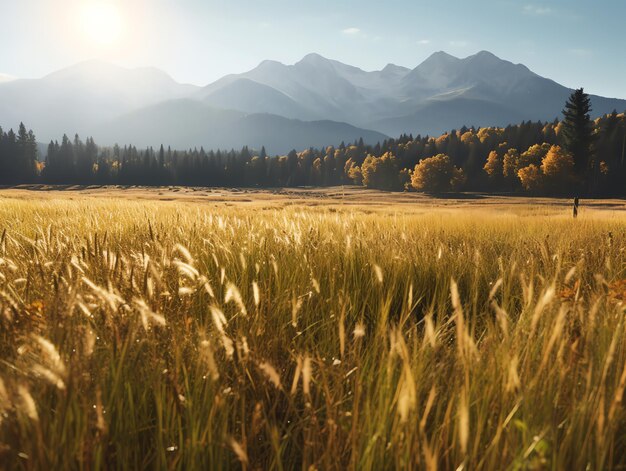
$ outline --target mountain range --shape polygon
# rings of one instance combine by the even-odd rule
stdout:
[[[381,70],[369,72],[313,53],[292,65],[267,60],[245,73],[228,75],[204,87],[178,83],[165,73],[153,68],[128,69],[97,61],[84,62],[38,79],[0,80],[0,127],[11,127],[22,121],[34,129],[40,140],[59,139],[64,132],[91,135],[101,144],[130,143],[139,146],[166,144],[176,147],[234,148],[248,145],[258,149],[264,145],[271,153],[283,153],[293,148],[318,147],[362,138],[369,144],[404,133],[437,135],[444,131],[463,126],[501,126],[526,120],[552,120],[560,115],[564,104],[572,90],[534,73],[525,66],[503,60],[488,52],[484,51],[462,59],[438,51],[412,70],[391,63]],[[626,100],[592,96],[593,114],[597,116],[616,110],[626,110]]]

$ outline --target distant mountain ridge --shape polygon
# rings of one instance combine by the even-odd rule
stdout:
[[[97,135],[99,126],[103,123],[130,111],[171,99],[182,98],[195,91],[195,86],[179,84],[162,71],[152,68],[127,69],[98,61],[87,61],[52,73],[40,79],[22,79],[0,84],[0,126],[14,126],[22,120],[37,133],[38,138],[48,140],[53,138],[58,139],[65,133],[79,133],[83,135]]]
[[[228,75],[204,87],[180,84],[163,72],[152,68],[128,69],[97,61],[81,63],[35,80],[0,81],[0,126],[9,127],[23,121],[35,130],[40,140],[58,139],[64,132],[91,135],[104,144],[116,142],[155,146],[161,143],[186,147],[216,148],[266,145],[269,152],[284,152],[297,143],[301,147],[335,145],[362,137],[368,143],[405,133],[437,135],[444,131],[463,126],[504,126],[524,120],[552,120],[558,116],[571,90],[549,79],[539,76],[522,64],[514,64],[485,51],[461,59],[442,52],[435,53],[413,69],[390,64],[381,70],[369,72],[316,54],[309,54],[291,66],[267,59],[248,72]],[[626,100],[591,96],[594,116],[626,109]]]
[[[438,51],[412,70],[391,64],[380,71],[369,72],[311,53],[293,65],[286,65],[273,61],[265,61],[256,68],[242,74],[227,76],[201,89],[195,97],[208,101],[227,86],[233,95],[241,79],[251,80],[279,92],[292,100],[300,108],[292,107],[290,117],[305,119],[333,116],[338,119],[393,135],[404,133],[436,134],[465,125],[486,126],[503,126],[525,120],[551,120],[559,116],[564,103],[572,90],[536,74],[522,64],[514,64],[486,51],[461,59]],[[626,100],[612,99],[592,96],[595,115],[605,114],[615,109],[626,110]],[[257,112],[265,111],[263,106],[254,108],[253,104],[260,101],[248,95],[247,110]]]
[[[331,121],[303,121],[265,113],[248,114],[237,111],[214,108],[195,100],[181,99],[164,102],[134,111],[113,120],[102,127],[100,136],[107,142],[127,142],[139,147],[155,146],[154,135],[167,137],[164,142],[176,149],[183,149],[203,146],[207,149],[226,149],[239,148],[246,145],[258,150],[265,146],[268,151],[286,153],[293,149],[303,149],[313,146],[321,146],[329,143],[352,142],[361,138],[366,142],[377,143],[388,137],[381,133],[360,129],[348,124]]]

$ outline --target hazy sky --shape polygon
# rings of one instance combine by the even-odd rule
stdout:
[[[463,58],[484,49],[510,61],[524,63],[536,72],[571,87],[583,86],[591,93],[626,99],[626,0],[547,0],[531,2],[506,0],[187,0],[0,0],[0,73],[29,78],[38,77],[83,60],[97,58],[128,66],[153,66],[163,69],[179,81],[204,85],[227,73],[247,71],[266,58],[292,64],[311,51],[369,70],[380,69],[390,62],[412,68],[438,49]],[[103,3],[113,3],[113,8],[98,6]]]

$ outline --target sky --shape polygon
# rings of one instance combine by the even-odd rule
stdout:
[[[458,57],[464,57],[486,49],[504,59],[527,65],[533,71],[569,87],[584,87],[589,93],[626,99],[626,0],[472,0],[251,0],[0,0],[0,73],[22,78],[37,78],[84,60],[99,59],[130,67],[151,66],[164,70],[179,82],[205,85],[227,74],[247,71],[268,58],[290,64],[313,52],[368,70],[379,70],[389,63],[413,68],[434,52],[442,50]]]

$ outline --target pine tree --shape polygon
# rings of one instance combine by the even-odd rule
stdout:
[[[0,184],[4,184],[8,182],[9,174],[9,166],[7,146],[7,139],[6,135],[0,126]]]
[[[165,166],[165,152],[163,144],[161,144],[159,151],[159,155],[158,162],[160,170],[163,170]]]
[[[37,147],[35,137],[31,130],[29,133],[23,123],[20,123],[17,136],[17,143],[18,153],[12,158],[16,159],[14,166],[15,169],[14,178],[15,183],[26,183],[34,181],[36,172]]]
[[[257,176],[257,180],[262,186],[266,185],[267,181],[267,175],[268,171],[267,166],[267,154],[266,150],[264,146],[262,146],[261,151],[259,156],[260,162],[259,169],[260,175]]]
[[[43,181],[48,182],[54,181],[54,172],[56,169],[56,153],[58,148],[58,144],[51,140],[48,146],[45,161],[45,163],[42,174]]]
[[[5,135],[3,139],[4,143],[3,147],[5,156],[4,159],[6,163],[6,175],[3,175],[4,182],[13,184],[18,182],[18,169],[16,157],[18,153],[17,137],[12,128]]]
[[[69,183],[67,184],[75,183],[75,177],[76,173],[75,168],[75,156],[74,147],[71,140],[69,139],[67,135],[64,135],[57,154],[58,160],[57,164],[58,166],[58,172],[54,172],[58,179],[56,183]]]
[[[588,179],[592,162],[591,158],[593,139],[593,123],[590,118],[591,106],[590,96],[584,92],[583,87],[573,92],[566,103],[563,113],[564,116],[562,128],[563,143],[566,150],[572,154],[574,161],[575,171],[578,176],[584,179]]]

